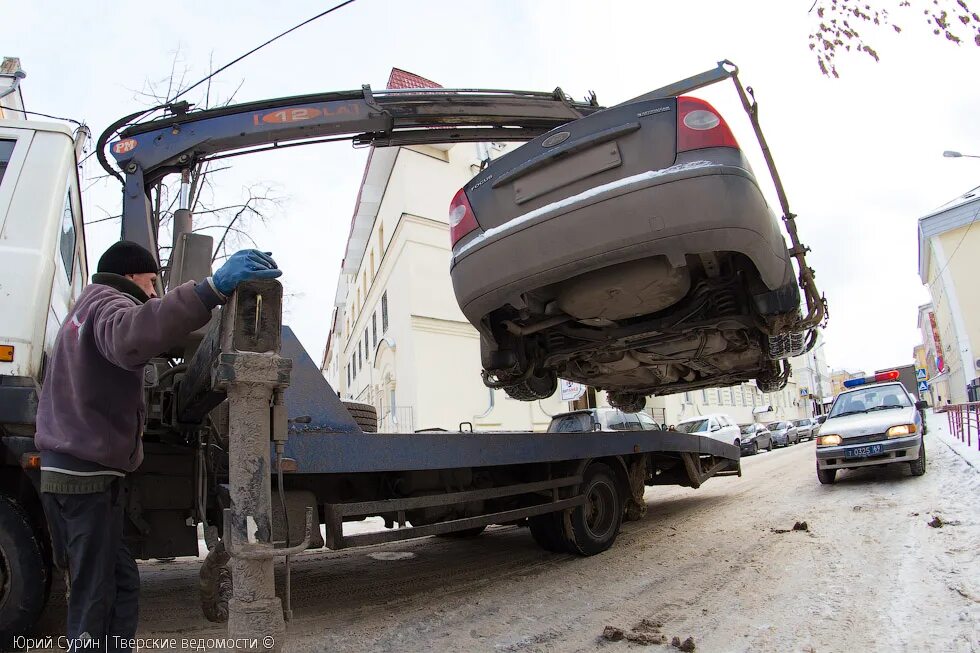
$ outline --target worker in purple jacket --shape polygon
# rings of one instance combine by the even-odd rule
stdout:
[[[66,561],[69,586],[67,637],[80,650],[88,639],[99,641],[100,650],[127,649],[123,641],[135,637],[138,619],[139,573],[133,557],[123,541],[125,476],[139,467],[143,458],[142,433],[145,411],[143,396],[143,368],[150,359],[178,345],[191,333],[209,322],[212,309],[226,300],[240,282],[278,277],[282,274],[270,254],[248,249],[235,253],[211,278],[199,283],[187,282],[157,299],[155,289],[158,267],[155,257],[138,244],[124,241],[112,245],[102,256],[92,283],[84,290],[59,331],[39,399],[36,444],[41,453],[41,493],[58,565]]]

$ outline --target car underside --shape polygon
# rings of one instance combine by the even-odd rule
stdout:
[[[484,339],[485,380],[518,399],[531,400],[552,395],[559,377],[608,391],[611,404],[624,410],[642,408],[645,396],[732,385],[754,380],[767,393],[783,388],[791,371],[785,357],[804,350],[812,336],[791,329],[798,320],[799,295],[794,283],[773,292],[764,287],[748,258],[733,252],[687,255],[687,265],[673,269],[665,259],[642,260],[618,265],[524,294],[524,311],[509,305],[490,314],[480,326],[493,337]]]

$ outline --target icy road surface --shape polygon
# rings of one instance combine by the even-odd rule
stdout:
[[[835,486],[819,486],[815,474],[812,441],[743,459],[744,477],[712,480],[700,489],[654,488],[647,490],[648,515],[643,521],[626,524],[613,549],[592,559],[550,554],[536,548],[527,530],[500,526],[475,539],[458,541],[433,538],[356,550],[311,553],[294,560],[293,608],[286,651],[468,651],[668,651],[672,636],[692,637],[698,652],[980,651],[980,473],[951,451],[935,430],[927,437],[928,473],[913,479],[906,467],[846,472]],[[175,562],[141,564],[143,588],[140,635],[150,637],[221,637],[225,629],[205,621],[196,608],[198,561],[183,558]],[[644,619],[659,625],[668,646],[602,641],[603,628],[614,625],[628,633]],[[46,632],[58,632],[64,609],[55,604],[44,619]],[[807,521],[808,531],[773,532],[791,528],[796,521]],[[935,515],[947,524],[939,529],[927,525]],[[947,420],[930,418],[937,430]]]

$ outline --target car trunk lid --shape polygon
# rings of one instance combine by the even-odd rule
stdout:
[[[556,128],[495,160],[463,188],[479,225],[484,230],[496,227],[528,212],[568,198],[600,185],[645,172],[670,167],[676,158],[676,98],[666,98],[616,106]]]

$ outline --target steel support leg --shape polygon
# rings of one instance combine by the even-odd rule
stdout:
[[[270,417],[273,392],[282,385],[277,355],[239,352],[233,355],[226,384],[229,407],[229,472],[231,511],[230,537],[233,545],[230,549],[232,557],[233,596],[229,603],[228,633],[230,638],[244,642],[255,641],[257,647],[238,650],[279,651],[284,640],[285,628],[281,602],[275,593],[273,556],[257,558],[238,556],[235,551],[265,546],[272,548],[272,527],[270,441],[271,426]]]

